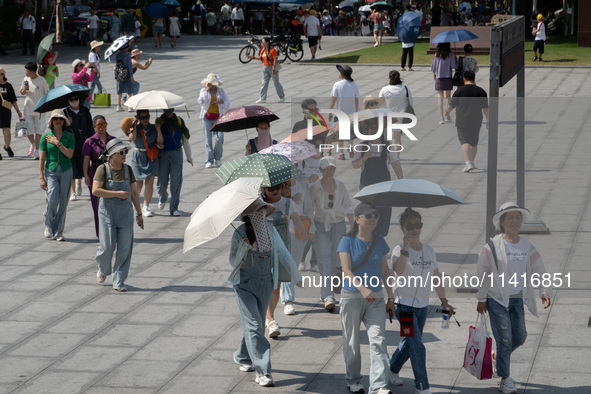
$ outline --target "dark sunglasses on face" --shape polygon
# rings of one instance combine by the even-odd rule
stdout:
[[[377,213],[368,214],[364,214],[360,215],[360,217],[364,217],[369,220],[370,219],[379,219],[380,215],[380,213],[376,212]]]
[[[69,97],[69,102],[78,101],[79,101],[79,97],[71,97],[70,99]]]
[[[150,115],[141,115],[143,116],[138,116],[138,119],[141,120],[146,120],[150,119]]]
[[[283,187],[283,183],[273,186],[269,187],[266,187],[267,191],[272,192],[279,190],[281,190]]]
[[[415,229],[419,230],[422,229],[423,225],[422,221],[417,223],[414,224],[414,225],[410,223],[406,224],[405,227],[407,231],[411,231]]]
[[[120,151],[119,152],[120,155],[123,156],[127,154],[129,150],[126,148]]]

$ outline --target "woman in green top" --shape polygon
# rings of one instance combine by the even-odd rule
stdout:
[[[70,122],[61,109],[56,109],[52,111],[48,126],[50,130],[43,135],[40,142],[40,159],[39,163],[40,179],[40,186],[47,194],[47,207],[45,217],[45,237],[54,239],[58,241],[66,241],[62,233],[65,225],[65,215],[70,193],[70,185],[73,177],[71,161],[74,152],[75,142],[74,136],[69,130]]]

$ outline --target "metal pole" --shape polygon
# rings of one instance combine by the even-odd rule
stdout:
[[[498,120],[499,110],[498,106],[499,88],[500,66],[499,62],[500,56],[502,35],[500,29],[492,26],[491,30],[490,73],[489,90],[490,94],[489,115],[488,158],[487,173],[487,195],[486,218],[486,242],[495,235],[495,228],[492,222],[492,219],[496,211],[497,164],[498,144]]]
[[[524,124],[525,120],[525,68],[522,68],[517,74],[517,78],[516,82],[517,88],[517,104],[516,108],[517,112],[516,135],[516,156],[517,172],[516,180],[517,202],[518,206],[523,207],[525,206],[525,128]]]

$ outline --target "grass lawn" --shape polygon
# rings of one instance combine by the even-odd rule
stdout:
[[[545,53],[543,57],[544,63],[533,62],[533,41],[526,41],[525,46],[525,65],[534,65],[583,66],[591,66],[591,48],[577,46],[576,37],[560,37],[550,36],[546,43]],[[400,64],[400,60],[402,52],[401,43],[395,43],[385,44],[379,47],[372,47],[360,50],[345,53],[317,60],[317,62],[332,63],[345,63],[352,64],[356,63],[367,64]],[[414,53],[414,64],[419,65],[430,65],[434,56],[426,53],[430,45],[427,39],[421,39],[416,42]],[[490,62],[488,55],[476,55],[474,57],[480,65],[488,65]],[[464,43],[456,43],[456,48],[462,48]]]

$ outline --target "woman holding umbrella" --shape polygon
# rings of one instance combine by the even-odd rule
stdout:
[[[394,375],[392,382],[396,385],[403,385],[398,375],[404,364],[410,357],[415,380],[416,393],[423,394],[429,394],[429,384],[426,367],[426,351],[422,339],[423,331],[428,312],[430,287],[429,278],[440,275],[435,253],[430,246],[421,242],[420,237],[423,224],[420,213],[410,208],[406,208],[399,221],[403,235],[403,242],[394,248],[391,255],[392,267],[396,275],[407,279],[396,282],[405,282],[407,286],[398,285],[395,289],[396,318],[400,321],[401,313],[411,313],[414,336],[403,336],[398,347],[390,361],[390,369]],[[449,304],[443,287],[439,286],[434,288],[441,301],[442,308],[449,309],[449,316],[453,316],[453,307]],[[411,277],[415,278],[422,277],[420,281],[410,282]],[[411,287],[411,283],[421,283],[423,286]]]
[[[45,216],[45,225],[44,236],[59,241],[66,241],[62,233],[65,226],[65,219],[73,173],[70,159],[74,155],[75,141],[74,135],[69,131],[70,122],[61,109],[54,109],[51,114],[48,126],[50,130],[41,137],[39,150],[40,154],[39,164],[40,178],[40,187],[47,193],[47,206]]]
[[[432,62],[431,70],[435,81],[435,89],[438,95],[438,109],[441,121],[438,124],[451,123],[452,121],[450,116],[444,117],[444,111],[447,107],[451,98],[451,91],[453,88],[452,79],[453,75],[452,70],[456,68],[456,60],[454,55],[452,57],[450,45],[449,43],[438,43],[435,56]],[[444,93],[445,95],[446,104],[444,107]]]
[[[278,272],[281,266],[290,273],[292,264],[290,255],[276,229],[265,218],[274,211],[273,206],[266,203],[262,199],[257,199],[244,210],[240,216],[243,223],[233,234],[230,251],[230,262],[233,268],[229,281],[233,286],[243,326],[243,336],[239,348],[234,354],[234,360],[239,366],[240,371],[247,372],[256,371],[255,382],[262,386],[273,386],[274,382],[271,372],[270,345],[265,336],[265,315],[273,289],[278,285]],[[301,276],[294,271],[295,282],[301,281]]]
[[[376,8],[371,13],[370,17],[374,22],[374,30],[373,28],[375,42],[374,47],[382,45],[382,38],[385,30],[384,23],[385,19],[381,11]]]
[[[116,112],[122,112],[123,110],[121,106],[122,97],[125,92],[128,96],[129,99],[133,94],[133,85],[134,81],[133,72],[133,68],[131,58],[129,51],[130,48],[129,43],[123,46],[117,54],[116,58],[118,63],[121,62],[126,69],[128,73],[128,77],[123,81],[116,81],[117,89],[117,105]]]

